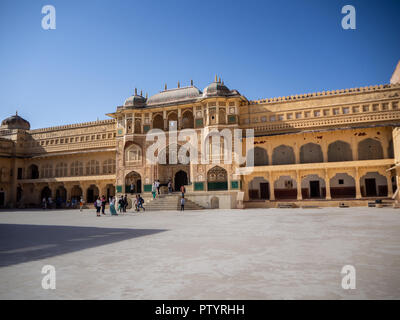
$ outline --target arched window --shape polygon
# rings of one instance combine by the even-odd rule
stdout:
[[[53,176],[53,168],[52,164],[44,164],[41,169],[41,178],[49,178]]]
[[[91,160],[87,162],[86,169],[86,175],[96,175],[100,174],[100,168],[99,161],[95,160]]]
[[[153,129],[159,129],[163,130],[164,128],[164,120],[162,115],[158,114],[154,116],[153,121]]]
[[[226,124],[226,114],[225,109],[221,108],[219,110],[219,124]]]
[[[262,166],[269,165],[268,154],[266,149],[260,147],[256,147],[248,151],[246,160],[247,164],[245,165],[250,166],[250,157],[252,152],[253,152],[254,160],[253,158],[254,164],[254,166]]]
[[[131,164],[140,164],[142,160],[142,153],[141,149],[138,145],[134,144],[125,149],[125,162]]]
[[[67,163],[61,162],[62,163],[57,163],[55,169],[55,176],[58,177],[66,177],[68,174],[68,167]]]
[[[184,129],[190,128],[194,128],[194,119],[193,114],[189,109],[182,114],[182,121],[181,128]]]
[[[300,147],[300,163],[318,163],[323,162],[323,155],[322,150],[319,144],[312,143],[308,143]]]
[[[168,128],[171,130],[177,130],[177,127],[178,117],[176,112],[170,112],[168,115],[167,120],[168,118]]]
[[[217,166],[214,167],[208,171],[207,176],[208,187],[208,191],[224,190],[228,190],[227,177],[227,172],[224,168]]]
[[[351,147],[349,143],[342,141],[339,140],[329,144],[328,149],[328,162],[352,161],[353,160]]]
[[[83,176],[83,163],[77,160],[71,164],[70,170],[71,176]]]
[[[359,160],[366,160],[383,159],[383,149],[381,145],[380,141],[369,138],[362,140],[358,145],[358,156]]]
[[[115,159],[108,159],[103,162],[103,174],[111,174],[115,173],[116,169],[116,163]]]
[[[277,147],[273,150],[272,160],[273,164],[273,165],[277,165],[294,164],[295,162],[295,157],[294,153],[293,148],[285,145],[281,145]]]
[[[134,123],[134,133],[139,134],[141,133],[141,121],[140,119],[136,119]]]

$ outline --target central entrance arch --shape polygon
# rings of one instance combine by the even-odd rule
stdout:
[[[125,180],[125,192],[128,193],[141,193],[142,185],[141,175],[137,172],[136,171],[132,171],[126,175]]]
[[[188,177],[186,172],[182,170],[178,170],[180,171],[176,172],[174,182],[175,182],[174,186],[174,190],[177,191],[179,191],[182,185],[187,185],[188,183]]]

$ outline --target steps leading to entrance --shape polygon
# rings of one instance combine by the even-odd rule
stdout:
[[[147,202],[145,202],[144,206],[147,211],[175,211],[180,210],[180,202],[181,196],[177,194],[168,194],[166,195],[158,195],[154,200],[152,199]],[[192,201],[185,199],[185,210],[200,210],[205,209],[199,205]]]

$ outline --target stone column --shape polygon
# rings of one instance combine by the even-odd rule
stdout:
[[[107,192],[106,183],[102,182],[100,183],[98,183],[97,186],[99,189],[99,193],[100,193],[99,195],[100,197],[104,195],[106,198],[107,196]],[[123,191],[125,191],[124,189]]]
[[[72,187],[73,187],[72,185],[68,183],[64,183],[63,185],[66,191],[66,201],[71,200]]]
[[[267,143],[267,151],[268,155],[267,153],[268,159],[268,165],[272,165],[272,157],[273,151],[272,147],[270,143]]]
[[[388,197],[392,198],[393,196],[393,187],[391,179],[391,173],[390,171],[385,173],[386,176],[388,188]]]
[[[177,118],[177,130],[180,130],[181,128],[182,121],[181,120],[181,110],[182,109],[178,108],[177,113],[178,117]]]
[[[322,146],[323,160],[324,162],[328,162],[328,147],[326,141],[324,140],[321,145]]]
[[[356,194],[356,199],[360,199],[362,198],[360,184],[360,180],[358,167],[356,167],[355,170],[355,178]]]
[[[351,138],[351,146],[353,161],[357,161],[358,159],[358,142],[356,138],[352,135]]]
[[[149,114],[149,123],[150,129],[153,129],[153,114],[151,111]]]
[[[297,175],[297,182],[296,180],[297,186],[297,200],[303,200],[302,196],[302,192],[301,183],[302,183],[301,179],[301,175],[299,171],[296,171]]]
[[[231,184],[232,176],[231,172],[233,171],[227,170],[227,182],[228,186],[227,187],[228,191],[231,190]]]
[[[293,150],[294,148],[295,158],[295,163],[298,164],[300,163],[300,149],[296,141],[296,145],[295,143]]]
[[[164,131],[168,130],[168,123],[166,110],[163,110],[163,114],[164,126]]]
[[[80,182],[80,184],[79,185],[82,191],[82,196],[85,203],[87,202],[87,190],[90,185],[89,184]]]
[[[270,190],[270,200],[273,201],[275,200],[274,187],[274,177],[271,173],[270,176],[269,182]]]
[[[55,183],[50,183],[52,182],[48,183],[48,186],[51,192],[50,195],[53,200],[55,200],[56,195],[56,191],[58,187],[59,186]]]
[[[396,180],[397,192],[396,199],[395,199],[397,203],[399,202],[400,198],[400,178],[398,170],[396,168]]]
[[[243,189],[242,191],[244,192],[244,196],[243,200],[246,201],[250,200],[249,199],[248,190],[248,182],[247,177],[243,176],[242,175],[243,180],[242,185]]]
[[[326,200],[331,200],[331,196],[330,181],[329,175],[326,169],[325,171],[325,178],[326,194]]]

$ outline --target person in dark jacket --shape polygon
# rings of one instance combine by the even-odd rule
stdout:
[[[123,212],[127,212],[126,211],[128,205],[128,201],[126,193],[123,199]]]
[[[101,210],[103,215],[105,215],[105,213],[106,199],[104,195],[103,195],[101,199]]]

